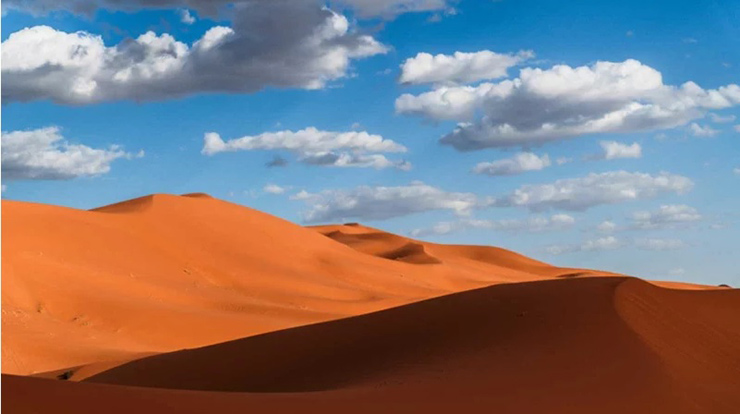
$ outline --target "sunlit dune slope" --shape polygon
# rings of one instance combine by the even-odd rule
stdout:
[[[34,374],[96,364],[105,368],[150,354],[201,346],[285,328],[371,312],[445,294],[503,282],[515,282],[604,273],[552,267],[502,249],[424,243],[361,226],[305,228],[258,211],[200,194],[178,196],[156,194],[88,211],[55,206],[2,200],[2,257],[2,368],[5,373]]]
[[[606,278],[580,278],[499,285],[448,295],[365,315],[280,331],[201,348],[154,356],[125,364],[77,383],[7,376],[3,378],[3,394],[15,396],[7,405],[14,413],[53,410],[58,413],[129,412],[209,412],[336,413],[477,412],[516,413],[735,413],[740,398],[740,290],[684,291],[661,288],[633,278],[610,277]],[[49,395],[47,399],[34,398],[38,394]]]

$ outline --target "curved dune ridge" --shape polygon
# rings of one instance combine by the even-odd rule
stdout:
[[[14,396],[6,406],[13,412],[43,412],[53,406],[55,412],[231,412],[314,413],[440,412],[561,413],[734,413],[740,401],[740,321],[737,317],[740,294],[737,290],[683,291],[664,289],[630,277],[568,279],[498,285],[450,295],[369,314],[264,334],[197,349],[174,352],[133,361],[75,383],[10,376],[3,377],[3,392]],[[35,393],[49,394],[49,399],[38,399]],[[704,309],[698,316],[692,309]]]
[[[486,263],[464,253],[476,247],[456,248],[420,242],[361,226],[339,226],[334,230],[361,239],[352,244],[335,234],[324,237],[325,228],[305,228],[258,211],[200,194],[181,196],[155,194],[87,211],[54,206],[2,200],[3,245],[2,351],[3,373],[38,374],[94,364],[114,364],[154,353],[201,346],[284,328],[371,312],[445,294],[503,282],[547,279],[571,271],[538,263],[536,271],[517,262],[516,253],[491,249]]]
[[[12,412],[155,412],[160,413],[235,412],[444,412],[653,413],[732,413],[740,403],[740,291],[676,283],[664,284],[672,289],[608,272],[556,267],[496,247],[445,245],[415,240],[354,223],[305,228],[258,211],[197,193],[178,196],[155,194],[87,211],[29,203],[2,200],[2,327],[3,407]]]

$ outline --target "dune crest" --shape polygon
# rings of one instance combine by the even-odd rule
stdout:
[[[120,363],[149,354],[203,346],[270,331],[371,312],[455,292],[501,283],[549,279],[575,270],[556,268],[501,249],[467,246],[447,246],[414,240],[357,224],[306,228],[249,208],[197,193],[180,196],[164,194],[149,195],[87,211],[47,205],[3,200],[3,321],[3,373],[38,374],[94,364]],[[579,270],[588,275],[605,275],[609,273]]]
[[[498,413],[540,412],[569,414],[614,413],[733,413],[740,399],[736,392],[740,358],[734,347],[740,342],[740,323],[737,318],[712,318],[715,308],[738,314],[740,291],[679,291],[657,287],[630,277],[565,279],[497,285],[444,296],[360,316],[279,331],[205,347],[154,356],[124,364],[72,384],[47,380],[43,383],[5,376],[4,385],[21,396],[12,402],[23,409],[42,405],[25,390],[44,390],[54,397],[45,403],[92,412],[113,402],[117,411],[155,409],[159,412],[196,412],[197,407],[229,413],[249,409],[278,413],[375,412],[405,413],[410,407],[425,412],[489,412],[493,406]],[[667,322],[660,313],[644,312],[655,307],[681,313]],[[689,316],[692,309],[714,303],[703,315]],[[689,348],[701,358],[675,358]],[[73,405],[80,392],[96,395]],[[663,347],[679,338],[676,346]],[[653,329],[667,323],[668,329]]]

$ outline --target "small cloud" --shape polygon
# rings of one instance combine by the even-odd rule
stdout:
[[[711,128],[710,126],[706,125],[703,126],[696,123],[691,123],[689,126],[689,130],[691,134],[697,137],[711,137],[716,135],[721,131]]]
[[[605,220],[596,227],[597,231],[601,232],[602,233],[610,233],[614,232],[617,228],[617,226],[614,222],[607,220]]]
[[[192,15],[190,10],[186,9],[180,9],[179,12],[180,17],[180,21],[185,24],[189,25],[193,24],[196,20],[195,16],[193,14]]]
[[[649,250],[661,251],[670,250],[676,250],[684,248],[687,246],[686,243],[681,240],[677,239],[668,239],[650,238],[648,239],[639,239],[635,241],[635,245],[639,248]]]
[[[712,121],[712,122],[719,123],[729,123],[735,121],[736,117],[737,116],[731,115],[723,116],[715,114],[716,113],[710,113],[709,116]]]
[[[740,175],[740,167],[737,167],[733,169],[734,174],[736,175]]]
[[[459,13],[457,9],[453,7],[449,7],[446,9],[441,13],[435,13],[428,18],[426,22],[435,23],[439,22],[444,18],[442,17],[454,16],[458,14]]]
[[[361,128],[361,124],[359,122],[355,122],[351,125],[351,129],[356,130],[360,129]]]
[[[284,167],[288,165],[288,161],[284,158],[278,155],[275,155],[270,161],[265,164],[268,168],[277,167]]]
[[[642,147],[636,142],[629,145],[613,141],[601,141],[600,144],[604,153],[589,157],[592,159],[599,159],[608,160],[630,158],[642,158]]]
[[[680,276],[685,274],[685,269],[681,268],[675,268],[668,271],[668,274],[672,276]]]
[[[278,185],[274,184],[268,184],[263,187],[263,190],[265,193],[279,195],[279,194],[283,194],[290,188],[288,187],[282,187]]]
[[[473,172],[477,174],[483,174],[493,176],[517,175],[529,171],[536,171],[544,169],[551,165],[548,155],[538,156],[534,153],[525,152],[517,154],[511,158],[479,163],[473,168]]]
[[[732,67],[732,64],[731,64],[727,62],[723,62],[722,65],[723,67],[728,68]]]
[[[580,244],[556,245],[550,245],[545,248],[545,252],[552,255],[558,255],[568,253],[595,251],[605,251],[618,249],[624,246],[626,244],[613,236],[608,236],[602,238],[587,240]]]
[[[625,35],[628,37],[632,37],[634,36],[634,32],[632,30],[628,30],[630,31],[627,31]]]
[[[556,163],[557,165],[561,165],[572,162],[573,160],[572,158],[564,157],[560,157],[556,159]]]
[[[432,23],[436,23],[441,21],[442,20],[442,16],[438,13],[436,13],[432,15],[427,19],[427,22]]]
[[[694,38],[689,38],[691,37],[682,39],[682,42],[686,44],[694,44],[698,43],[698,40]]]
[[[291,196],[290,197],[291,200],[308,200],[314,197],[314,195],[310,193],[305,190],[302,190],[297,193]]]
[[[740,133],[740,125],[734,125],[733,128],[736,132]]]

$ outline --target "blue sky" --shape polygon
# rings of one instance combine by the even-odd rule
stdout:
[[[152,193],[204,192],[300,223],[358,221],[394,232],[440,242],[497,245],[560,265],[600,268],[650,278],[740,285],[736,256],[740,221],[740,108],[740,4],[732,1],[574,2],[404,0],[319,2],[311,0],[249,4],[221,1],[216,11],[199,1],[131,1],[124,11],[109,0],[39,1],[35,10],[13,0],[5,2],[2,21],[3,57],[3,198],[88,208]],[[205,133],[217,133],[227,148],[206,152]],[[284,167],[266,167],[277,155],[288,162]]]

